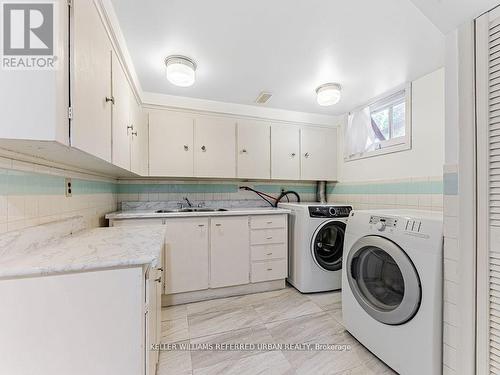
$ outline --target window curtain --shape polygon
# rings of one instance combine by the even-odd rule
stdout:
[[[348,119],[344,135],[345,140],[344,155],[347,159],[357,155],[360,155],[374,148],[376,137],[375,133],[372,127],[370,108],[366,106],[364,109],[353,112],[348,115]]]

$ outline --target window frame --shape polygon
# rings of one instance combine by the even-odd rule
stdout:
[[[358,107],[349,113],[362,110],[371,106],[379,107],[372,113],[375,113],[388,107],[384,105],[384,101],[388,100],[393,96],[402,91],[405,91],[405,135],[400,137],[394,138],[376,143],[376,149],[349,156],[344,156],[344,161],[346,162],[398,152],[412,150],[412,111],[411,102],[412,87],[410,82],[375,98],[366,104]],[[390,118],[389,131],[392,134],[392,118]],[[391,117],[392,111],[392,105],[390,112]]]

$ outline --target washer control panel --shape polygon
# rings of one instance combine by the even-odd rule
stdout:
[[[387,228],[395,228],[397,225],[398,219],[394,218],[385,217],[377,216],[371,216],[370,219],[369,224],[374,225],[376,229],[380,231],[384,231]]]
[[[350,206],[308,206],[310,217],[321,218],[339,218],[348,217],[352,209],[353,208]]]

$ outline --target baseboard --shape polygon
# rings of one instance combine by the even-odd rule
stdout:
[[[277,290],[285,288],[285,279],[270,281],[228,287],[189,292],[165,295],[162,295],[162,307],[189,303],[234,296],[256,293]]]

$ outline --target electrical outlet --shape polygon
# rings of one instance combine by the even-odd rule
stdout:
[[[71,178],[65,178],[65,191],[66,197],[71,197],[72,195],[72,182]]]

